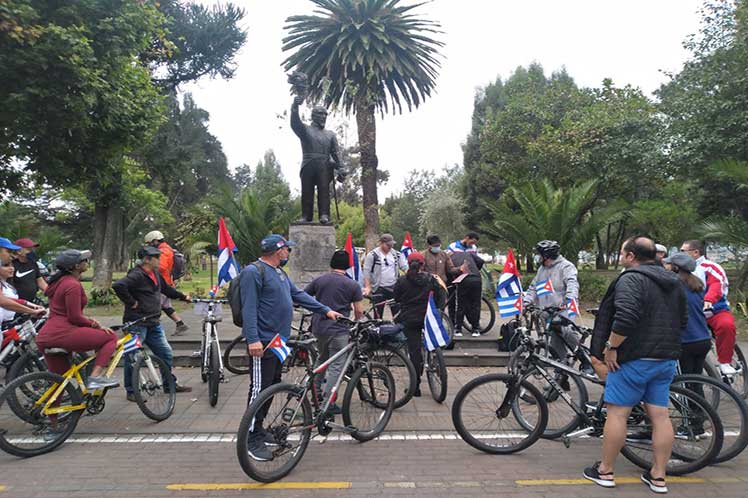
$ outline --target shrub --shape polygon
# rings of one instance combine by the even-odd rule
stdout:
[[[604,295],[612,279],[595,273],[591,271],[579,271],[578,278],[580,286],[580,302],[598,304]]]
[[[120,302],[112,288],[104,289],[93,288],[90,292],[89,299],[89,304],[97,306],[109,306],[119,304]]]

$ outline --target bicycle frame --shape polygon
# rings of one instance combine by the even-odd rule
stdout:
[[[221,320],[215,313],[216,306],[217,302],[213,301],[199,301],[202,302],[207,302],[208,306],[207,313],[203,320],[203,335],[201,343],[201,347],[202,365],[203,371],[207,371],[209,364],[209,359],[208,355],[209,351],[208,344],[214,344],[218,351],[219,367],[219,375],[221,380],[223,380],[224,374],[224,369],[222,356],[220,348],[220,343],[218,337],[216,324]]]

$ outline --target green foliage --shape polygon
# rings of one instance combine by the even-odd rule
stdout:
[[[662,188],[658,197],[636,201],[632,207],[628,221],[630,233],[644,233],[652,237],[658,242],[670,247],[678,245],[683,241],[693,237],[695,227],[700,219],[694,203],[683,202],[684,199],[691,199],[698,198],[698,193],[693,186],[685,182],[670,182]]]
[[[578,275],[578,279],[580,287],[580,299],[583,303],[598,304],[602,299],[612,280],[594,272],[590,271],[579,271]]]
[[[112,306],[120,304],[120,302],[115,292],[110,288],[104,289],[92,288],[89,293],[89,304],[92,306]]]
[[[339,205],[340,217],[340,223],[336,224],[336,245],[341,248],[344,247],[345,241],[349,231],[352,235],[353,243],[355,247],[365,247],[365,223],[363,211],[360,206],[352,205],[342,201]],[[380,213],[380,220],[383,233],[392,231],[392,224],[389,215],[382,210]]]

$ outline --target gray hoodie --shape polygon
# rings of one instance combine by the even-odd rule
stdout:
[[[549,266],[540,266],[537,273],[528,289],[526,290],[523,302],[526,304],[532,304],[538,307],[542,308],[554,306],[564,308],[569,299],[579,300],[579,285],[577,277],[577,269],[573,264],[562,256],[560,256]],[[544,281],[548,279],[552,281],[554,292],[537,297],[536,284]]]

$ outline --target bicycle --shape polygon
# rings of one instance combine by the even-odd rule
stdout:
[[[351,327],[351,340],[347,346],[316,368],[308,366],[304,377],[297,383],[280,383],[263,390],[243,415],[237,436],[237,455],[243,471],[254,480],[267,483],[277,481],[291,472],[301,459],[315,430],[319,436],[326,437],[334,429],[342,430],[361,443],[372,440],[384,431],[394,409],[395,393],[394,389],[395,381],[386,366],[371,360],[369,353],[379,339],[379,327],[383,322],[379,320],[367,320],[356,322],[342,318],[338,319]],[[248,441],[260,410],[266,410],[260,429],[271,438],[272,442],[266,446],[273,452],[270,461],[260,461],[250,455]],[[315,384],[315,378],[320,375],[335,361],[345,356],[344,365],[328,396],[320,400]],[[330,409],[336,399],[342,383],[345,377],[349,378],[344,395],[342,407],[343,424],[336,423]],[[308,350],[314,346],[315,338],[303,340],[288,340],[286,344],[291,348]]]
[[[227,300],[207,299],[193,299],[196,313],[204,316],[202,324],[202,330],[201,347],[198,353],[201,360],[201,380],[208,383],[208,394],[210,407],[215,407],[217,403],[219,394],[219,384],[225,382],[223,365],[221,357],[217,323],[221,322],[220,311],[220,305],[228,302]],[[207,306],[198,306],[202,304]]]
[[[496,306],[493,300],[482,294],[481,299],[480,319],[478,332],[483,335],[489,332],[494,326],[496,319]],[[452,284],[448,286],[447,308],[450,323],[453,327],[457,328],[456,319],[456,311],[458,304],[457,293],[456,289],[458,284]],[[468,332],[473,333],[473,328],[465,316],[463,319],[463,326]]]
[[[43,357],[36,349],[32,343],[42,325],[46,322],[46,317],[34,321],[27,316],[23,315],[17,317],[7,325],[7,329],[2,332],[0,346],[0,366],[6,369],[5,382],[9,382],[25,370],[32,371],[41,371],[47,369]]]
[[[573,402],[548,369],[584,379],[602,386],[604,381],[539,353],[544,346],[541,339],[533,339],[524,326],[516,331],[521,334],[519,347],[513,352],[508,365],[508,373],[497,373],[485,375],[472,380],[458,392],[452,407],[453,424],[463,440],[478,450],[493,454],[508,454],[523,450],[536,442],[544,433],[548,419],[548,403],[538,388],[523,378],[529,372],[537,372],[558,394],[558,398],[568,405],[576,414],[578,421],[572,432],[566,432],[561,439],[568,449],[573,438],[587,435],[602,437],[606,416],[603,393],[596,404],[580,407]],[[681,475],[697,471],[712,462],[719,453],[723,442],[724,434],[722,423],[718,415],[705,399],[682,387],[671,386],[669,401],[670,418],[677,424],[679,437],[674,440],[672,456],[667,467],[668,475]],[[621,451],[624,457],[643,469],[650,469],[653,457],[651,441],[647,441],[647,434],[651,438],[651,423],[643,407],[639,405],[634,407],[627,421],[627,434],[626,443]],[[511,429],[506,429],[505,424],[514,424]]]
[[[109,388],[92,390],[87,389],[81,373],[96,357],[88,356],[83,361],[74,363],[62,376],[48,371],[28,373],[17,378],[7,385],[0,395],[0,449],[17,457],[31,457],[51,452],[62,444],[74,431],[80,418],[85,413],[94,417],[105,409],[105,397]],[[134,364],[132,378],[135,398],[138,406],[145,416],[156,421],[165,420],[172,414],[176,401],[175,381],[165,362],[156,356],[143,352],[139,340],[127,330],[152,317],[148,316],[113,328],[127,332],[117,342],[117,347],[105,374],[110,377],[123,357]],[[69,355],[69,351],[59,348],[47,348],[45,354]]]
[[[424,360],[424,370],[432,397],[437,403],[443,403],[447,396],[448,380],[448,373],[444,357],[441,348],[437,348],[432,351],[428,351],[424,346],[422,352]]]
[[[720,371],[717,356],[715,342],[713,338],[710,352],[705,363],[704,368],[708,376],[722,381],[733,388],[744,399],[748,399],[748,364],[745,356],[737,342],[734,346],[733,355],[731,363],[736,372],[730,375],[725,375]]]

